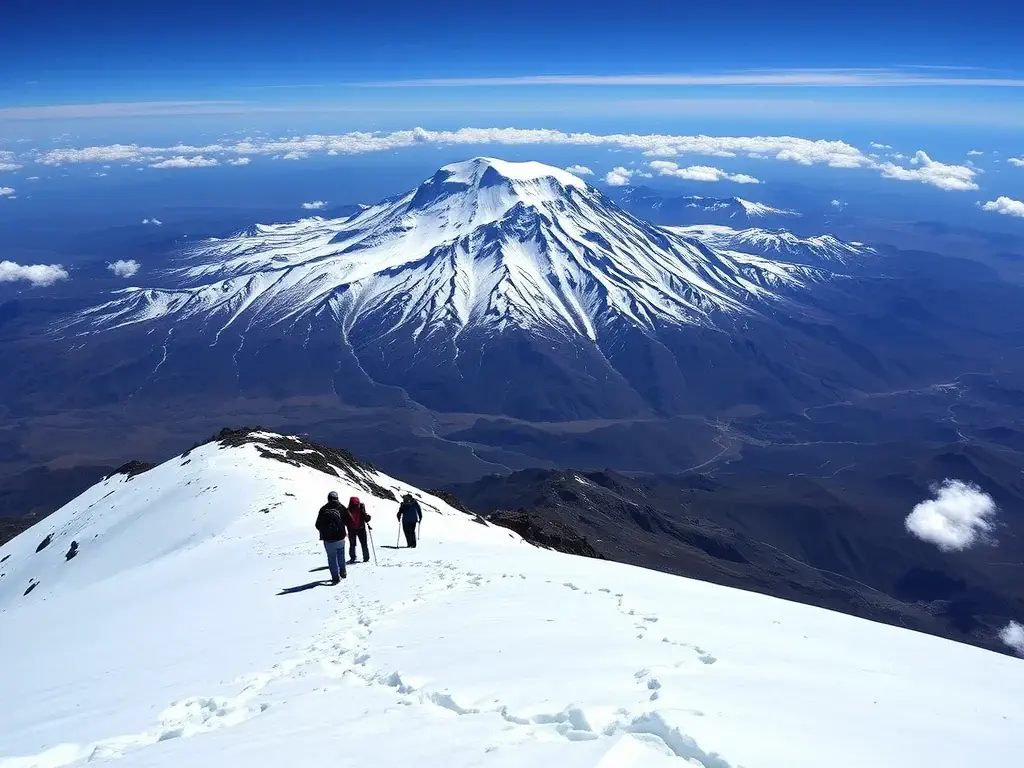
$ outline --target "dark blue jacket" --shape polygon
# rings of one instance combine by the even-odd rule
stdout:
[[[402,501],[399,509],[397,517],[405,523],[415,523],[422,521],[422,511],[418,502],[414,499]]]

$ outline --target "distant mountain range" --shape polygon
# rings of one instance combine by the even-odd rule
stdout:
[[[612,189],[609,194],[616,203],[626,210],[650,222],[661,225],[720,224],[743,228],[751,225],[762,226],[784,226],[801,217],[801,213],[794,210],[775,207],[762,203],[749,201],[738,197],[670,196],[644,186],[626,186]]]

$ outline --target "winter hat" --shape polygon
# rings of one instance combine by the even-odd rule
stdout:
[[[339,497],[337,492],[333,491],[331,491],[328,495],[328,500],[331,501],[338,501]]]
[[[360,499],[356,496],[351,496],[349,503],[350,508],[353,507],[357,507],[360,503]]]

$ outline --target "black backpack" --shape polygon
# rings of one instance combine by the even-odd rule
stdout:
[[[340,509],[331,507],[322,509],[323,519],[320,531],[324,539],[330,541],[336,541],[345,538],[346,534],[344,523]]]

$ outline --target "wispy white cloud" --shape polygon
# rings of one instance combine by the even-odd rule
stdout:
[[[982,210],[1010,216],[1024,218],[1024,201],[1015,200],[1006,196],[1000,196],[994,201],[988,201],[981,205]]]
[[[68,279],[69,275],[61,265],[54,264],[48,265],[21,265],[12,261],[1,261],[0,266],[0,282],[26,281],[35,286],[48,286],[62,280]]]
[[[756,184],[760,183],[759,179],[746,174],[731,174],[721,169],[710,166],[697,166],[681,167],[676,163],[668,161],[654,161],[649,163],[649,167],[659,175],[693,181],[710,182],[716,182],[725,180],[743,184]]]
[[[984,151],[974,150],[969,150],[967,153],[968,156],[981,156],[985,154]]]
[[[1024,87],[1024,78],[982,77],[975,75],[951,75],[952,71],[921,71],[917,68],[880,69],[792,69],[754,70],[712,73],[684,73],[584,75],[577,74],[495,77],[428,78],[351,83],[363,87],[450,87],[543,86],[716,86],[795,87],[958,87]]]
[[[12,187],[0,186],[0,197],[9,197],[15,194],[16,190]]]
[[[892,149],[892,145],[875,142],[870,142],[870,146],[875,149]]]
[[[150,225],[161,226],[163,222],[155,218],[144,218],[141,223],[144,225]]]
[[[933,160],[923,151],[918,150],[911,160],[912,168],[896,165],[890,162],[883,163],[878,166],[884,177],[906,181],[914,181],[931,185],[947,191],[964,191],[975,190],[979,188],[974,178],[978,171],[968,166],[946,164]]]
[[[837,199],[833,199],[830,204],[834,209],[841,211],[847,207],[847,203],[841,200]]]
[[[0,162],[0,172],[11,172],[19,170],[25,166],[17,163],[6,162]]]
[[[309,157],[309,152],[292,150],[286,153],[279,158],[283,160],[292,161],[304,160]]]
[[[192,157],[178,156],[151,164],[150,167],[156,169],[186,169],[211,167],[219,165],[219,161],[214,158],[208,158],[201,155],[197,155]]]
[[[162,102],[121,102],[0,108],[0,120],[29,120],[116,117],[214,114],[228,114],[250,111],[254,105],[245,102],[233,101],[166,101]]]
[[[1019,167],[1024,167],[1024,157],[1012,157],[1008,158],[1008,162],[1012,165]]]
[[[141,268],[141,264],[135,260],[117,260],[107,265],[107,269],[115,275],[119,277],[128,278],[137,274]]]
[[[1024,656],[1024,626],[1015,621],[1010,621],[1001,631],[999,636],[1001,641],[1006,645],[1012,649],[1019,655]]]
[[[587,166],[579,165],[571,165],[565,168],[569,172],[579,176],[584,175],[594,175],[594,171]]]
[[[934,544],[942,551],[960,551],[985,541],[988,533],[992,530],[997,507],[992,498],[975,486],[956,480],[947,479],[933,489],[934,498],[918,503],[904,521],[906,530],[923,541]]]
[[[239,158],[228,160],[228,164],[234,166],[245,166],[251,163],[251,157],[239,157]]]
[[[306,202],[302,203],[302,208],[309,210],[319,210],[325,208],[327,205],[327,201],[318,200],[316,201]]]
[[[619,166],[614,168],[606,174],[604,179],[606,184],[613,187],[624,186],[630,183],[630,180],[636,171]]]

